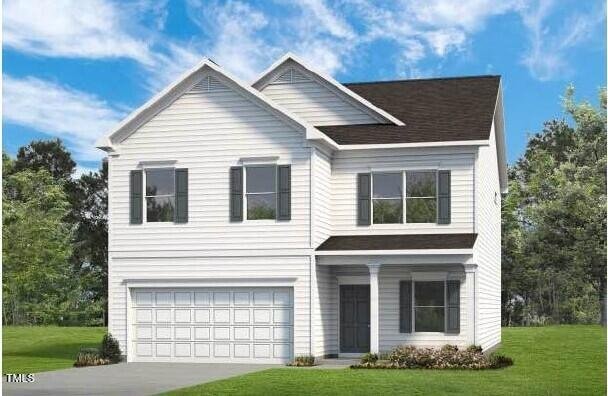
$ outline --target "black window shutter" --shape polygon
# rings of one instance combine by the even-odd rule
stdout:
[[[175,169],[175,194],[176,198],[175,207],[175,223],[188,223],[188,169]]]
[[[447,290],[446,303],[446,333],[460,333],[460,280],[448,280],[446,286]]]
[[[437,208],[438,206],[437,215],[437,224],[451,224],[451,175],[449,170],[439,170],[438,173],[438,183]]]
[[[358,225],[371,225],[371,173],[359,173],[358,176],[357,207],[357,211]]]
[[[132,170],[130,173],[130,224],[142,224],[143,220],[143,174],[142,170]]]
[[[399,320],[400,318],[400,333],[412,333],[412,280],[406,281],[400,281]]]
[[[278,211],[277,220],[290,220],[291,216],[291,174],[290,165],[279,165],[277,169],[278,169],[278,191],[277,202]]]
[[[230,167],[230,221],[237,222],[243,221],[243,167]]]

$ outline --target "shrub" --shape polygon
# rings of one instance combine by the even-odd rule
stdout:
[[[511,359],[505,356],[496,354],[488,356],[483,354],[480,347],[469,347],[464,350],[459,350],[457,346],[451,345],[446,345],[440,348],[420,348],[405,345],[394,348],[388,355],[388,362],[378,362],[377,356],[373,361],[365,356],[359,365],[351,366],[355,368],[412,368],[416,369],[420,368],[425,369],[484,369],[505,367],[513,363]]]
[[[364,354],[360,360],[361,364],[375,364],[378,360],[379,359],[378,354],[374,353],[369,353]]]
[[[490,366],[495,369],[507,367],[513,365],[513,359],[499,353],[492,353],[488,358]]]
[[[92,366],[105,365],[110,363],[110,361],[101,357],[100,351],[96,348],[84,348],[79,351],[74,364],[74,367],[81,367]]]
[[[315,364],[315,357],[310,355],[305,355],[301,356],[296,356],[294,360],[290,363],[287,365],[291,366],[302,367],[307,367],[314,366]]]
[[[473,345],[471,345],[467,347],[467,351],[471,352],[482,353],[483,351],[481,346],[472,344]]]
[[[100,355],[103,359],[107,359],[110,363],[117,363],[121,361],[121,352],[118,341],[110,334],[108,332],[104,337],[102,341],[100,351]]]

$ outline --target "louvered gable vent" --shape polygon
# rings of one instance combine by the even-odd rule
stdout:
[[[310,78],[298,71],[292,68],[291,68],[284,72],[271,83],[273,84],[287,84],[310,81]]]
[[[193,86],[190,92],[195,93],[202,93],[219,91],[223,91],[229,89],[215,78],[210,76],[207,76]]]

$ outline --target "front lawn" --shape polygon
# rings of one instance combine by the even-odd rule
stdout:
[[[106,327],[58,327],[54,326],[34,327],[26,327],[8,326],[3,328],[3,348],[2,373],[30,373],[54,370],[72,367],[76,356],[81,347],[98,347],[106,331]]]
[[[384,395],[398,394],[431,395],[443,394],[456,395],[606,395],[606,330],[598,326],[555,326],[539,328],[503,328],[503,345],[501,352],[513,358],[515,365],[506,369],[479,371],[388,370],[289,368],[278,368],[175,391],[170,395],[213,395],[234,394],[257,395],[301,395],[305,394],[326,395],[352,394],[359,395],[379,394]]]

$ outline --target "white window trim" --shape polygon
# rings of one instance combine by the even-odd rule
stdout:
[[[437,218],[437,206],[436,209],[436,216],[434,222],[423,222],[421,223],[407,222],[406,210],[407,208],[407,199],[429,199],[434,198],[436,201],[438,197],[437,191],[438,185],[438,175],[441,168],[431,166],[429,167],[412,167],[397,169],[392,168],[384,169],[370,169],[370,187],[371,193],[370,212],[370,221],[372,226],[381,227],[389,227],[397,225],[410,225],[414,226],[419,225],[438,225]],[[375,199],[397,199],[395,198],[374,198],[373,193],[373,188],[374,174],[388,174],[391,173],[402,173],[402,221],[397,223],[374,223],[374,205],[373,203]],[[406,189],[407,187],[407,179],[406,174],[408,171],[412,172],[422,172],[426,171],[431,172],[435,172],[435,191],[436,193],[434,197],[407,197]]]
[[[244,170],[243,173],[243,210],[244,214],[243,218],[243,222],[252,222],[256,224],[273,223],[277,223],[278,211],[277,203],[278,187],[278,164],[274,162],[270,163],[264,163],[256,162],[247,165],[243,165]],[[247,168],[260,167],[271,167],[272,165],[275,169],[275,192],[267,192],[247,193]],[[270,194],[275,193],[275,219],[248,219],[248,194],[255,195]]]
[[[142,202],[143,220],[143,224],[175,224],[175,212],[174,215],[174,220],[168,221],[148,222],[147,215],[147,197],[174,197],[174,204],[175,202],[176,193],[175,190],[175,165],[176,161],[172,161],[170,165],[168,164],[166,166],[158,166],[159,162],[155,162],[156,166],[148,166],[143,168],[142,174],[143,192],[142,196],[143,204]],[[159,170],[160,169],[172,169],[174,172],[173,194],[168,194],[149,196],[147,194],[147,171]],[[176,209],[174,206],[174,213]],[[169,163],[171,161],[166,161]]]

